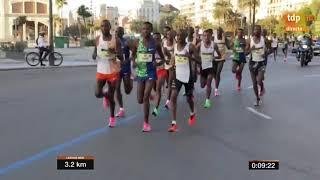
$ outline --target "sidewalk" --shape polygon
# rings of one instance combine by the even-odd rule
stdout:
[[[94,48],[69,48],[67,49],[55,49],[55,51],[60,52],[63,56],[64,60],[62,64],[59,66],[50,66],[49,67],[48,62],[45,62],[46,66],[37,66],[33,67],[27,64],[24,59],[12,60],[14,59],[0,59],[0,71],[14,70],[33,69],[42,69],[51,68],[72,67],[81,67],[92,66],[96,66],[96,61],[92,60],[91,56],[93,49]],[[26,49],[25,52],[37,51],[36,50],[36,49]]]

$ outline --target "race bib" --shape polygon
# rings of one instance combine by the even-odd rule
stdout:
[[[239,53],[243,53],[244,52],[243,48],[239,47],[237,49],[236,47],[236,52]]]
[[[209,61],[213,61],[213,54],[211,53],[202,53],[201,56],[201,60],[207,62]]]
[[[180,56],[176,55],[175,58],[175,64],[187,64],[188,62],[188,57],[182,56]]]
[[[148,53],[138,53],[138,54],[137,58],[138,62],[144,62],[145,63],[152,62],[153,58],[153,55]]]
[[[100,57],[103,58],[114,58],[115,56],[115,54],[108,50],[106,50],[102,49],[99,54]]]
[[[259,50],[254,50],[252,53],[252,59],[256,61],[260,61],[259,60],[263,59],[264,51],[264,49],[257,49]]]

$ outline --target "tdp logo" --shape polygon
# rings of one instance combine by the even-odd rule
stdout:
[[[290,15],[289,13],[287,16],[287,21],[289,22],[293,22],[297,23],[301,20],[301,16],[294,14]]]

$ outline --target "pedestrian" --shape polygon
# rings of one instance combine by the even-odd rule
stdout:
[[[45,63],[44,65],[43,61],[48,55],[50,51],[45,41],[45,32],[43,31],[39,33],[39,37],[36,40],[37,47],[39,48],[39,60],[41,64],[41,66],[45,66]],[[44,53],[44,57],[43,55]]]
[[[265,88],[263,82],[264,75],[266,66],[265,63],[265,40],[262,36],[261,27],[260,25],[255,25],[254,28],[253,35],[250,40],[246,47],[246,51],[251,54],[250,62],[249,63],[249,67],[251,78],[252,78],[253,88],[256,98],[255,106],[260,106],[261,102],[260,94],[261,96],[265,90]],[[260,85],[260,89],[258,89],[259,87]]]
[[[133,81],[131,77],[131,70],[130,51],[130,43],[129,39],[126,39],[122,36],[124,36],[124,31],[123,27],[118,27],[116,30],[117,37],[119,38],[121,45],[123,56],[124,61],[121,64],[120,77],[117,84],[116,89],[116,98],[120,108],[119,112],[116,115],[116,117],[124,117],[125,115],[125,111],[123,103],[123,98],[121,90],[121,85],[123,81],[124,89],[124,90],[127,95],[130,94],[131,91],[133,87]]]
[[[214,37],[214,43],[217,44],[220,54],[221,52],[221,57],[219,58],[215,58],[214,65],[214,70],[215,88],[214,95],[217,96],[221,95],[220,94],[219,91],[219,87],[221,78],[221,74],[224,64],[226,57],[226,49],[228,44],[230,44],[231,43],[227,43],[227,40],[225,36],[224,30],[220,27],[219,27],[216,32],[216,34]],[[217,56],[217,53],[214,54]],[[230,49],[229,46],[228,49]]]
[[[243,29],[239,28],[237,31],[237,35],[235,39],[232,41],[231,42],[231,46],[233,50],[233,58],[232,73],[236,74],[235,75],[235,77],[238,81],[236,90],[239,91],[241,90],[242,73],[244,66],[246,62],[245,47],[246,49],[246,41],[243,34]]]
[[[206,86],[206,99],[204,104],[204,108],[209,108],[211,107],[211,103],[210,99],[212,88],[211,86],[214,75],[213,69],[214,55],[215,50],[218,54],[219,59],[221,55],[219,51],[218,47],[212,40],[212,30],[209,29],[204,31],[203,35],[203,39],[199,44],[197,47],[197,52],[200,52],[201,62],[200,78],[200,82],[201,88],[205,88]]]
[[[174,54],[175,80],[172,85],[171,106],[172,112],[172,116],[173,120],[171,121],[171,125],[168,131],[171,132],[177,132],[178,128],[177,123],[177,98],[183,85],[185,88],[187,101],[189,105],[190,109],[190,116],[188,122],[190,126],[194,125],[196,118],[194,103],[193,98],[193,94],[194,82],[192,74],[191,62],[194,61],[198,63],[201,63],[198,56],[195,46],[191,43],[186,43],[186,37],[187,35],[185,31],[180,28],[177,32],[177,43],[174,48]]]
[[[275,33],[273,33],[272,41],[271,45],[273,50],[274,57],[274,61],[276,61],[278,46],[278,41],[277,34]]]
[[[153,27],[152,23],[148,22],[144,22],[141,31],[141,38],[133,42],[132,49],[132,56],[134,57],[132,60],[133,65],[136,69],[137,79],[137,99],[139,104],[143,104],[144,118],[143,128],[142,131],[145,132],[151,132],[151,126],[149,122],[150,100],[149,100],[151,92],[157,79],[156,68],[157,66],[162,65],[164,61],[164,57],[161,46],[151,35],[152,30],[153,32]],[[155,59],[155,53],[157,52],[161,59],[161,62],[157,63]]]
[[[103,98],[103,102],[105,109],[109,104],[110,110],[109,127],[115,127],[116,121],[114,114],[115,110],[115,106],[114,95],[116,89],[116,85],[119,79],[120,65],[116,58],[116,57],[120,60],[121,64],[123,60],[121,45],[119,38],[116,37],[116,35],[111,35],[110,31],[111,25],[108,20],[103,20],[101,23],[101,35],[96,37],[96,42],[94,50],[92,57],[95,61],[97,58],[97,66],[96,81],[95,96],[98,98]],[[108,90],[104,92],[104,87],[107,83]]]

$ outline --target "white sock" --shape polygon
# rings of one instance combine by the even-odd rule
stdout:
[[[120,108],[120,111],[124,111],[124,108]]]
[[[175,120],[173,120],[171,124],[174,125],[176,125],[177,124]]]
[[[170,103],[170,100],[168,100],[167,99],[166,104]]]

